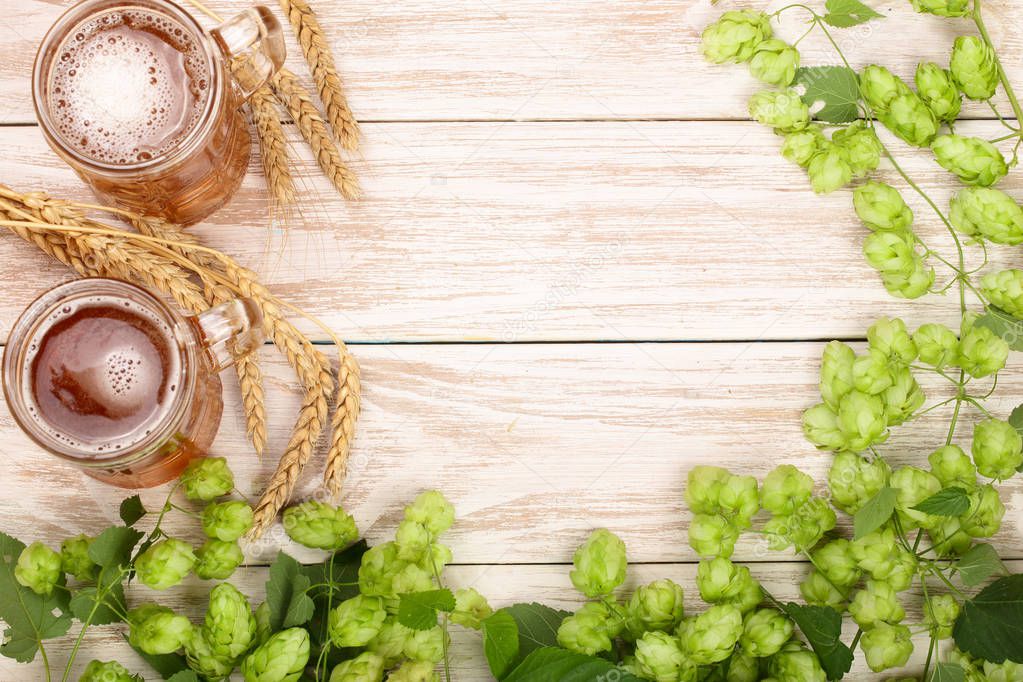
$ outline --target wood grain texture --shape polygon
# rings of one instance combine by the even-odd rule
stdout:
[[[544,566],[451,566],[445,572],[445,583],[452,588],[473,587],[486,595],[494,608],[524,601],[536,601],[567,610],[577,609],[582,601],[569,582],[567,566],[548,565]],[[124,625],[92,627],[84,641],[73,669],[72,679],[76,679],[90,659],[117,660],[134,672],[153,675],[146,663],[132,651],[122,637]],[[700,601],[695,581],[696,567],[692,564],[630,565],[628,579],[620,594],[628,595],[639,585],[661,578],[670,578],[682,586],[685,592],[687,613],[695,613],[706,607]],[[452,626],[451,658],[453,678],[459,682],[482,682],[492,680],[481,652],[481,638],[477,632]],[[749,564],[750,570],[773,595],[782,600],[798,598],[798,583],[807,572],[806,564]],[[199,623],[205,611],[210,583],[201,582],[193,577],[180,586],[159,594],[160,602]],[[241,568],[230,580],[257,605],[264,598],[267,573],[265,568]],[[30,666],[20,665],[8,659],[0,659],[0,681],[41,679],[42,666],[38,661]],[[914,654],[905,668],[888,671],[887,675],[920,673],[926,653],[926,637],[917,636]],[[917,588],[899,595],[907,611],[906,624],[921,623],[920,593]],[[47,649],[53,663],[63,669],[70,653],[71,637],[54,641]],[[879,679],[865,667],[862,655],[858,652],[853,669],[844,679],[850,682],[862,682]],[[152,599],[154,592],[137,585],[128,591],[129,605]],[[855,631],[855,624],[847,620],[843,639],[849,643]],[[1009,562],[1009,569],[1023,571],[1023,562]]]
[[[361,120],[686,119],[744,119],[748,95],[760,88],[742,66],[718,67],[705,63],[699,52],[699,33],[724,10],[746,5],[778,9],[788,2],[724,2],[713,8],[709,0],[633,0],[625,3],[596,0],[518,0],[437,0],[433,2],[358,0],[343,3],[324,0],[313,4],[336,54],[355,115]],[[908,79],[919,61],[946,63],[954,36],[975,31],[971,22],[913,14],[908,0],[875,0],[870,3],[888,19],[838,33],[839,42],[856,68],[874,62],[888,65]],[[29,82],[35,50],[46,30],[70,2],[51,0],[1,0],[0,15],[7,39],[0,51],[0,123],[34,122]],[[992,0],[984,6],[997,43],[1015,81],[1023,75],[1023,28],[1013,14],[1014,0]],[[805,64],[835,64],[839,61],[819,32],[800,44]],[[804,16],[792,12],[777,33],[792,41],[802,33]],[[225,16],[250,6],[249,0],[213,0],[210,4]],[[289,40],[290,63],[303,72],[301,54],[294,40]],[[991,116],[986,106],[969,106],[968,115]],[[898,40],[895,36],[921,36],[920,40]],[[809,4],[823,9],[823,1]]]
[[[858,337],[881,314],[903,316],[911,323],[955,319],[956,301],[938,295],[911,302],[891,298],[861,256],[862,241],[867,232],[852,210],[850,189],[822,198],[811,193],[804,172],[779,156],[779,139],[765,128],[751,123],[596,122],[588,123],[518,123],[371,124],[365,127],[366,161],[358,165],[367,196],[359,203],[343,203],[314,167],[304,146],[303,207],[284,228],[269,228],[265,185],[255,166],[235,201],[194,232],[258,271],[279,294],[317,316],[349,341],[724,340]],[[24,190],[45,188],[56,196],[90,198],[82,183],[47,149],[36,128],[0,129],[0,179]],[[0,234],[0,278],[20,284],[0,290],[0,323],[9,326],[33,295],[69,275],[15,238]],[[958,183],[928,153],[897,147],[907,169],[944,207]],[[934,249],[951,254],[949,235],[919,197],[905,194],[917,214],[916,230]],[[962,133],[994,136],[1000,128],[994,121],[961,126]],[[992,248],[992,267],[1015,263],[1018,249]],[[1023,180],[1018,172],[1001,185],[1008,191],[1023,197]],[[969,264],[980,265],[982,255],[973,248]]]
[[[750,344],[611,344],[435,346],[370,346],[355,350],[364,370],[364,410],[342,500],[372,543],[392,533],[404,505],[423,489],[441,488],[456,506],[460,520],[448,538],[462,563],[569,563],[575,547],[596,527],[608,527],[623,536],[635,562],[695,561],[685,533],[689,516],[681,500],[687,470],[695,464],[718,464],[761,477],[779,463],[793,463],[815,478],[821,493],[831,459],[803,440],[800,412],[819,400],[816,387],[821,343]],[[0,529],[55,544],[65,536],[98,530],[114,520],[124,492],[99,484],[41,453],[18,431],[5,409],[0,414],[0,453],[9,464],[0,501]],[[264,361],[270,422],[267,456],[259,462],[246,442],[235,386],[228,383],[228,407],[213,453],[227,456],[247,497],[259,492],[273,469],[299,401],[294,378],[279,358]],[[926,454],[942,443],[948,407],[898,429],[881,449],[894,465],[926,463]],[[1023,559],[1023,482],[1016,480],[1001,487],[1008,512],[997,541],[1005,557]],[[319,555],[293,547],[279,525],[246,551],[252,561],[268,561],[281,545],[308,559]],[[1023,371],[1006,371],[990,410],[1006,416],[1023,393]],[[745,535],[735,553],[741,560],[793,560],[792,555],[768,552],[759,536]],[[299,496],[314,494],[324,462],[321,448],[299,486]],[[169,530],[199,543],[202,532],[189,517],[174,515]],[[165,487],[142,493],[148,508],[159,508],[167,492]],[[934,381],[922,381],[932,404],[946,395]],[[956,436],[968,448],[971,429],[965,424]],[[977,416],[965,409],[967,424]]]

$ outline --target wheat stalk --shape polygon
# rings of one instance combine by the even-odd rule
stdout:
[[[358,199],[361,195],[361,189],[357,177],[345,163],[328,129],[325,121],[313,102],[310,93],[303,87],[294,74],[286,69],[281,69],[271,82],[277,96],[293,118],[304,139],[308,142],[321,169],[345,198],[351,200]]]
[[[309,66],[332,128],[343,147],[349,150],[357,150],[359,145],[359,128],[345,98],[342,82],[335,64],[329,44],[312,8],[305,0],[280,0],[280,5],[287,16],[295,32],[304,55]]]
[[[291,174],[284,128],[281,122],[274,94],[269,87],[263,87],[254,94],[250,101],[250,106],[259,144],[261,163],[271,195],[279,205],[289,205],[295,203],[296,195],[294,180]]]
[[[336,406],[331,426],[332,430],[331,444],[328,450],[323,484],[332,495],[338,495],[348,470],[347,466],[361,407],[361,386],[360,371],[357,361],[348,351],[345,344],[338,342],[338,348],[341,355],[335,404]]]

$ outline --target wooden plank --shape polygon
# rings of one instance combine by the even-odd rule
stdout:
[[[460,517],[448,540],[462,563],[564,563],[592,528],[606,526],[622,535],[635,562],[666,562],[695,560],[685,535],[689,516],[681,500],[687,470],[695,464],[717,464],[762,477],[777,464],[794,463],[816,479],[821,494],[832,456],[816,451],[801,435],[800,412],[817,401],[819,344],[611,344],[460,346],[370,346],[357,349],[364,367],[365,407],[343,501],[372,543],[392,533],[404,505],[423,489],[438,488],[451,497]],[[53,543],[79,532],[94,533],[117,519],[117,507],[125,492],[95,482],[44,455],[17,430],[5,408],[0,415],[0,452],[11,465],[0,489],[0,530]],[[241,492],[257,495],[276,463],[273,454],[258,462],[246,444],[234,386],[230,385],[222,431],[212,451],[230,458]],[[881,449],[894,465],[926,465],[926,454],[944,442],[949,406],[898,429]],[[298,405],[291,374],[276,355],[266,361],[271,454],[281,452]],[[1007,558],[1023,558],[1023,483],[1016,479],[1000,488],[1008,510],[997,543]],[[1023,378],[1018,368],[1005,372],[989,410],[1004,417],[1019,401]],[[309,559],[318,555],[294,548],[279,527],[246,549],[252,561],[269,560],[282,545]],[[735,551],[740,560],[793,560],[790,554],[768,552],[759,536],[746,534]],[[193,519],[174,513],[166,525],[170,532],[201,543],[201,532]],[[323,462],[314,458],[300,487],[299,497],[314,494]],[[143,492],[147,509],[160,509],[167,488]],[[932,405],[947,393],[933,381],[921,381]],[[969,448],[970,426],[957,430],[957,440]],[[964,407],[964,419],[971,423],[977,415]]]
[[[427,5],[409,0],[383,3],[372,0],[355,0],[343,3],[322,1],[314,4],[336,52],[355,114],[364,120],[675,119],[744,119],[749,95],[760,88],[742,66],[716,67],[705,62],[698,49],[701,29],[726,9],[754,5],[777,9],[788,3],[778,0],[769,3],[729,2],[713,8],[708,0],[640,0],[624,3],[583,0],[498,2],[466,0],[438,0]],[[975,31],[971,23],[915,14],[904,0],[884,0],[870,3],[888,19],[837,33],[837,39],[855,67],[882,62],[909,79],[919,61],[946,63],[954,36]],[[8,39],[0,49],[0,123],[34,122],[29,81],[36,45],[68,3],[45,0],[4,0],[2,22]],[[992,0],[983,6],[995,41],[1015,83],[1023,81],[1023,29],[1015,18],[1013,0]],[[835,53],[819,31],[800,44],[805,64],[838,64]],[[791,41],[803,33],[805,15],[790,12],[777,33]],[[221,0],[212,3],[224,16],[252,5],[249,0]],[[298,47],[290,40],[291,67],[305,74]],[[968,106],[970,116],[992,116],[986,105]],[[823,11],[823,2],[810,3]]]
[[[445,583],[454,588],[472,586],[487,596],[494,608],[524,601],[535,601],[570,610],[577,609],[581,601],[568,579],[568,567],[555,565],[523,566],[450,566],[445,573]],[[123,639],[124,626],[113,625],[90,628],[73,667],[73,680],[91,659],[118,660],[134,672],[152,675],[152,670],[130,648]],[[700,602],[695,580],[696,566],[691,564],[630,565],[628,580],[621,593],[628,594],[637,586],[660,578],[672,578],[685,590],[687,613],[695,613],[706,607]],[[461,682],[470,682],[491,680],[482,652],[480,637],[476,632],[452,626],[451,660],[453,677]],[[751,564],[750,569],[768,591],[780,599],[799,599],[797,585],[807,571],[805,564]],[[191,578],[184,585],[155,596],[161,602],[199,623],[205,610],[210,584]],[[266,568],[242,568],[230,580],[256,604],[263,599]],[[38,660],[30,666],[20,665],[8,659],[0,659],[0,679],[42,679],[43,666]],[[921,673],[928,641],[924,635],[913,638],[916,646],[912,659],[903,669],[889,671],[889,675]],[[921,623],[920,592],[915,588],[901,594],[900,599],[907,611],[906,624]],[[53,665],[60,671],[68,659],[73,638],[67,637],[48,644],[47,649]],[[862,653],[858,651],[854,667],[845,679],[854,682],[878,679],[864,666]],[[129,592],[129,605],[152,599],[155,595],[146,588],[135,586]],[[855,624],[847,620],[843,639],[850,642],[855,630]],[[1023,562],[1010,562],[1013,571],[1023,570]]]
[[[778,137],[754,123],[384,124],[367,126],[366,161],[357,164],[368,190],[362,203],[345,205],[308,164],[308,200],[284,229],[269,227],[262,179],[252,172],[238,198],[195,233],[257,270],[283,296],[321,318],[346,339],[358,341],[721,340],[859,337],[877,315],[901,315],[914,324],[937,319],[952,323],[958,312],[953,297],[931,296],[912,303],[890,297],[860,254],[866,231],[851,209],[850,190],[819,198],[809,190],[804,172],[780,157]],[[24,190],[46,189],[56,196],[89,199],[80,181],[47,150],[36,129],[0,129],[0,180]],[[0,277],[21,285],[0,290],[0,321],[9,325],[35,294],[69,275],[15,238],[0,238]],[[944,207],[958,183],[925,152],[904,152],[907,171]],[[946,231],[918,196],[906,194],[917,214],[918,233],[947,257],[953,252]],[[962,125],[962,133],[994,136],[998,123]],[[1013,263],[1010,249],[992,248],[993,267]],[[1018,172],[1002,186],[1023,197],[1023,180]],[[983,256],[973,247],[968,263],[978,267]]]

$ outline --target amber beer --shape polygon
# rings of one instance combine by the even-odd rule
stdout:
[[[250,129],[240,109],[246,98],[275,72],[285,60],[281,27],[266,8],[253,8],[207,34],[186,11],[165,0],[88,0],[71,8],[50,30],[37,54],[33,87],[37,115],[48,142],[102,198],[134,211],[159,216],[183,225],[200,221],[225,204],[239,187],[247,168],[251,145]]]
[[[194,318],[184,318],[143,289],[121,281],[97,278],[73,281],[44,294],[28,307],[16,324],[3,354],[3,388],[12,413],[23,430],[43,448],[79,466],[93,477],[123,487],[149,487],[177,477],[189,460],[207,453],[218,430],[223,407],[219,371],[261,342],[259,309],[248,300],[236,300]]]

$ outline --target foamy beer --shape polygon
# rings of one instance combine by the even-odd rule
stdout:
[[[184,317],[142,288],[119,280],[90,278],[68,282],[40,296],[24,311],[11,332],[3,357],[3,386],[6,400],[17,423],[41,448],[77,466],[94,478],[123,487],[150,487],[176,478],[191,459],[206,454],[217,432],[223,411],[222,386],[218,372],[257,347],[263,340],[260,309],[249,299],[236,299],[194,317]]]
[[[48,32],[40,47],[34,68],[33,95],[38,120],[51,147],[84,179],[101,199],[140,213],[155,215],[185,226],[200,221],[224,205],[237,190],[246,170],[251,148],[251,134],[241,108],[247,98],[274,74],[286,58],[281,27],[265,7],[252,8],[208,33],[184,10],[165,0],[86,0],[67,11]]]

